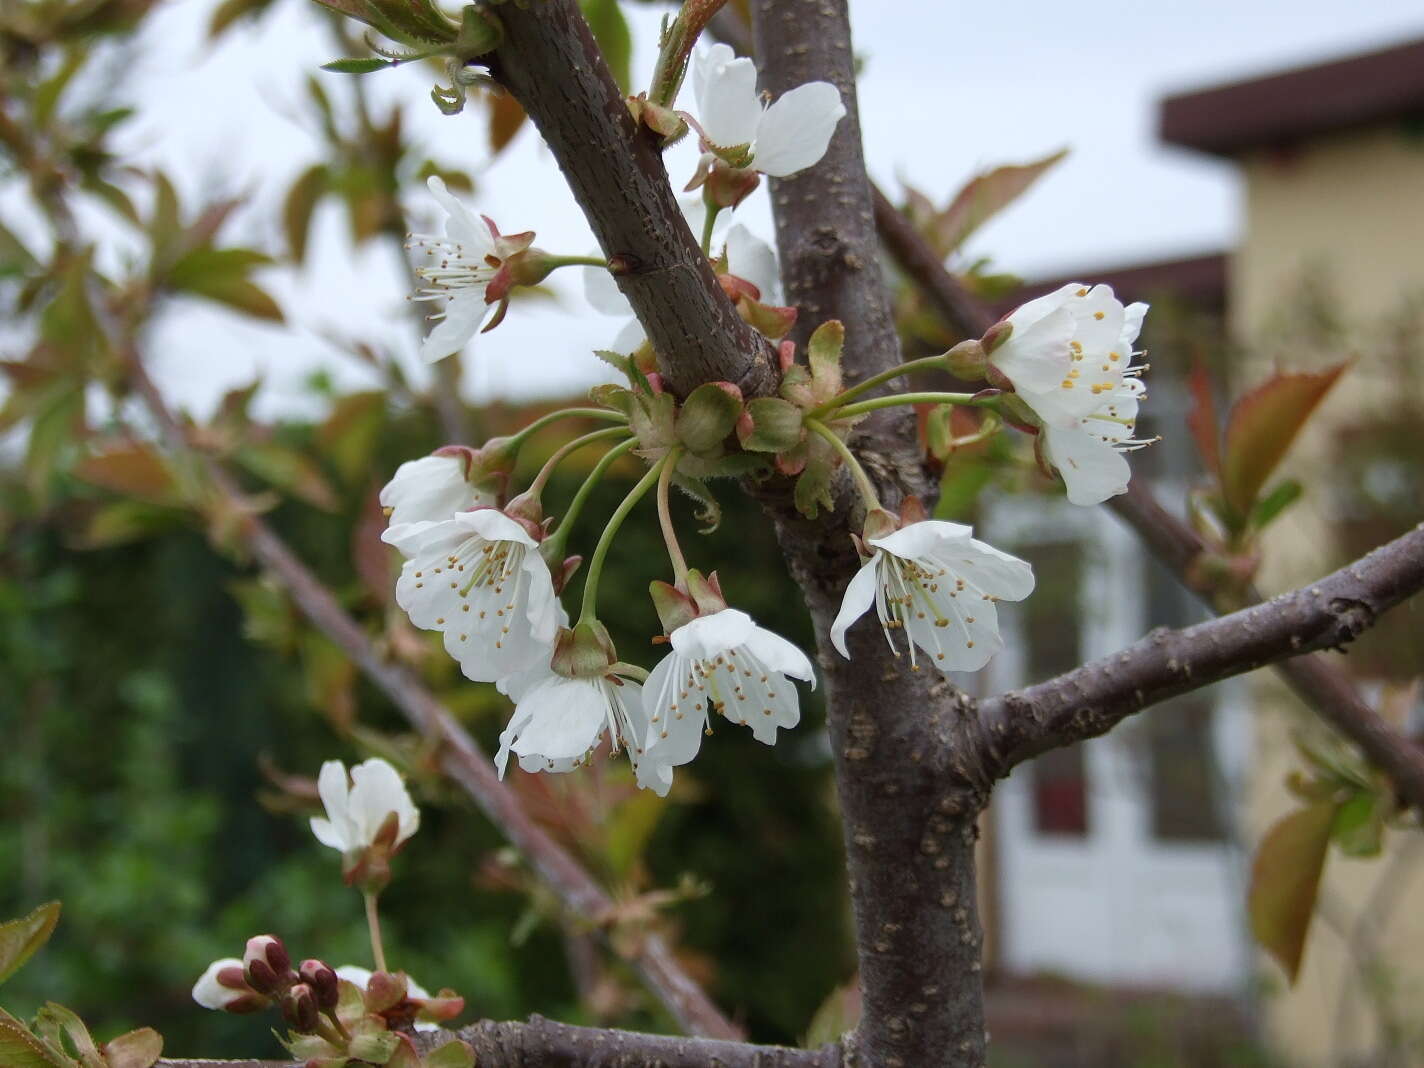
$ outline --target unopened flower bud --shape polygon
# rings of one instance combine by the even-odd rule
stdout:
[[[300,964],[299,973],[302,982],[311,988],[319,1009],[326,1011],[334,1009],[339,1001],[339,981],[335,970],[321,960],[307,959]]]
[[[278,990],[287,981],[290,971],[290,958],[281,940],[274,935],[259,935],[248,940],[244,956],[244,973],[249,986],[259,993],[270,994]]]
[[[977,340],[967,340],[956,345],[946,353],[945,360],[950,373],[956,377],[968,381],[979,381],[985,377],[988,361],[985,345]]]
[[[269,998],[252,990],[247,981],[243,963],[235,958],[225,958],[213,962],[195,984],[192,990],[192,996],[196,1002],[206,1008],[238,1014],[251,1013],[266,1007],[270,1003]]]
[[[310,1033],[316,1030],[319,1014],[318,1004],[312,988],[307,983],[297,983],[291,987],[282,1000],[282,1011],[284,1017],[293,1030],[302,1033]]]

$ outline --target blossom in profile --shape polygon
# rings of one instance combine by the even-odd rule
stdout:
[[[387,512],[389,526],[420,522],[433,522],[450,518],[457,512],[496,504],[496,495],[473,485],[468,479],[471,463],[471,450],[455,447],[403,463],[380,492],[379,503]]]
[[[787,91],[767,107],[756,89],[756,66],[750,58],[738,58],[729,46],[717,43],[694,59],[692,78],[703,149],[735,167],[753,170],[774,177],[788,177],[817,163],[825,153],[838,122],[847,113],[839,92],[830,82],[813,81]]]
[[[270,1004],[270,999],[254,990],[246,982],[244,961],[237,958],[223,958],[212,962],[192,987],[191,995],[196,1003],[207,1009],[237,1013],[246,1013],[260,1010]]]
[[[540,527],[488,507],[457,513],[443,521],[390,526],[382,537],[407,557],[396,585],[396,601],[418,628],[441,631],[445,647],[471,681],[494,682],[512,675],[549,656],[561,616],[552,575],[539,550]]]
[[[756,624],[750,615],[736,609],[724,608],[695,618],[672,630],[668,638],[672,650],[652,671],[643,689],[643,705],[648,724],[646,751],[648,759],[671,767],[688,763],[695,757],[715,712],[734,723],[750,727],[755,738],[767,745],[775,744],[778,730],[793,728],[799,721],[799,695],[793,678],[814,683],[814,668],[804,652],[786,639]]]
[[[1063,476],[1071,502],[1079,505],[1095,504],[1125,491],[1131,475],[1124,453],[1151,443],[1134,438],[1138,405],[1145,392],[1140,376],[1142,368],[1133,365],[1135,343],[1148,307],[1143,303],[1122,306],[1109,286],[1071,283],[1021,306],[1006,318],[1007,338],[995,346],[986,339],[991,368],[1004,378],[1041,423],[1044,437],[1042,456]]]
[[[323,763],[318,780],[318,791],[326,813],[325,818],[315,816],[309,821],[312,832],[321,843],[348,856],[368,850],[392,832],[387,827],[393,816],[394,833],[389,842],[381,843],[392,853],[415,833],[419,826],[419,811],[412,801],[398,772],[382,758],[371,758],[351,768],[349,782],[346,769],[342,762],[334,760]]]
[[[1002,647],[995,604],[1001,600],[1019,601],[1033,592],[1034,580],[1031,565],[972,537],[972,527],[943,521],[927,520],[907,524],[882,537],[866,537],[869,556],[849,584],[831,631],[832,642],[843,656],[850,657],[845,638],[850,625],[873,606],[888,642],[898,656],[897,633],[905,635],[912,665],[917,664],[916,648],[929,656],[934,667],[943,671],[972,671],[980,669]]]

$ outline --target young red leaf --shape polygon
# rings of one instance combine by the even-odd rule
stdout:
[[[1239,517],[1248,514],[1262,487],[1285,454],[1310,415],[1348,365],[1343,363],[1321,372],[1275,375],[1238,400],[1232,409],[1225,434],[1220,469],[1223,492],[1228,505]]]
[[[1296,980],[1303,957],[1306,937],[1314,907],[1336,811],[1334,802],[1324,801],[1296,810],[1272,826],[1259,845],[1253,865],[1248,901],[1251,930],[1258,943],[1282,966],[1291,984]]]
[[[973,178],[964,186],[945,210],[936,216],[929,238],[938,253],[945,257],[958,249],[980,226],[1027,191],[1038,178],[1067,155],[1067,148],[1029,164],[1002,166]]]
[[[1221,464],[1219,441],[1220,429],[1210,377],[1204,365],[1198,361],[1193,366],[1189,381],[1192,404],[1186,416],[1186,422],[1203,464],[1207,471],[1219,477]]]

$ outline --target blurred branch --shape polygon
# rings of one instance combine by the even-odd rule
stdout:
[[[1424,529],[1422,525],[1315,583],[1236,612],[1181,630],[1159,628],[1122,652],[1098,659],[1046,682],[979,702],[979,715],[994,774],[1005,776],[1015,765],[1046,750],[1105,733],[1126,716],[1159,701],[1273,662],[1321,649],[1342,647],[1379,621],[1384,612],[1424,588]],[[1387,739],[1362,730],[1361,720],[1351,718],[1351,735],[1364,749],[1367,738],[1375,750],[1367,751],[1394,780],[1397,789],[1414,805],[1424,810],[1424,752],[1390,732]]]

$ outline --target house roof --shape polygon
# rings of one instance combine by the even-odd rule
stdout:
[[[1424,116],[1424,38],[1390,48],[1248,80],[1171,96],[1163,100],[1160,111],[1160,137],[1166,142],[1229,158],[1253,147],[1284,145],[1317,135],[1394,118]]]
[[[1078,272],[1071,276],[1045,279],[1035,278],[1009,297],[992,305],[990,310],[996,317],[1006,314],[1022,303],[1072,282],[1099,283],[1110,285],[1119,299],[1125,303],[1141,300],[1151,301],[1167,293],[1198,308],[1220,311],[1225,305],[1228,256],[1221,252],[1192,257]]]

